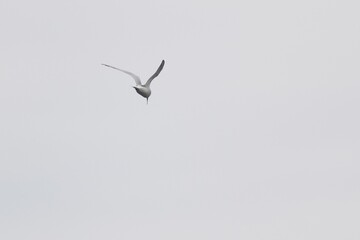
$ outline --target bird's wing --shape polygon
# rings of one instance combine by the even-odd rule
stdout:
[[[165,62],[163,59],[162,61],[156,72],[148,79],[145,85],[145,86],[149,86],[154,78],[156,78],[162,70],[164,66]]]
[[[139,77],[136,75],[128,71],[123,70],[112,66],[105,64],[101,64],[103,65],[107,67],[108,67],[118,70],[127,74],[133,77],[137,85],[141,85],[141,81]]]

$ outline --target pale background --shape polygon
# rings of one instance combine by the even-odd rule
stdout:
[[[360,2],[347,0],[201,1],[192,0],[174,1],[110,1],[67,0],[63,1],[19,1],[1,0],[0,8],[0,239],[9,240],[99,240],[145,240],[201,240],[235,240],[360,239],[360,115],[359,111],[360,95]],[[154,73],[162,59],[166,60],[164,70],[153,82],[149,104],[130,87],[135,83],[129,76],[100,65],[106,63],[132,71],[145,80]]]

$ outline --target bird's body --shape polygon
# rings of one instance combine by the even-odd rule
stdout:
[[[142,84],[140,78],[136,75],[132,73],[125,70],[120,69],[106,64],[102,64],[102,65],[121,71],[133,77],[136,83],[136,87],[135,85],[134,88],[138,94],[142,96],[147,99],[147,103],[148,101],[149,96],[150,98],[151,92],[150,85],[153,79],[157,77],[162,70],[164,66],[165,62],[163,59],[162,61],[156,72],[149,78],[145,84]]]
[[[136,85],[138,86],[134,86],[134,88],[138,94],[139,94],[145,98],[149,98],[151,94],[151,90],[150,87],[147,87],[143,85]]]

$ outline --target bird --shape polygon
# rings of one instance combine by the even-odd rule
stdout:
[[[160,65],[154,74],[147,80],[145,84],[143,84],[142,85],[141,80],[138,76],[131,72],[124,70],[118,68],[107,64],[101,64],[104,66],[120,71],[129,75],[135,80],[136,86],[133,86],[133,87],[136,91],[139,94],[147,100],[147,105],[148,103],[148,98],[150,97],[151,93],[150,85],[153,79],[157,77],[163,69],[165,62],[163,59]]]

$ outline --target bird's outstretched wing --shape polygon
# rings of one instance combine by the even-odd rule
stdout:
[[[165,62],[163,59],[162,61],[156,72],[148,79],[145,85],[145,86],[149,86],[154,78],[156,78],[162,70],[164,66]]]
[[[116,70],[118,70],[127,74],[131,76],[135,81],[137,85],[141,85],[141,81],[139,77],[136,75],[128,71],[117,68],[106,64],[101,64],[107,67],[112,68]]]

